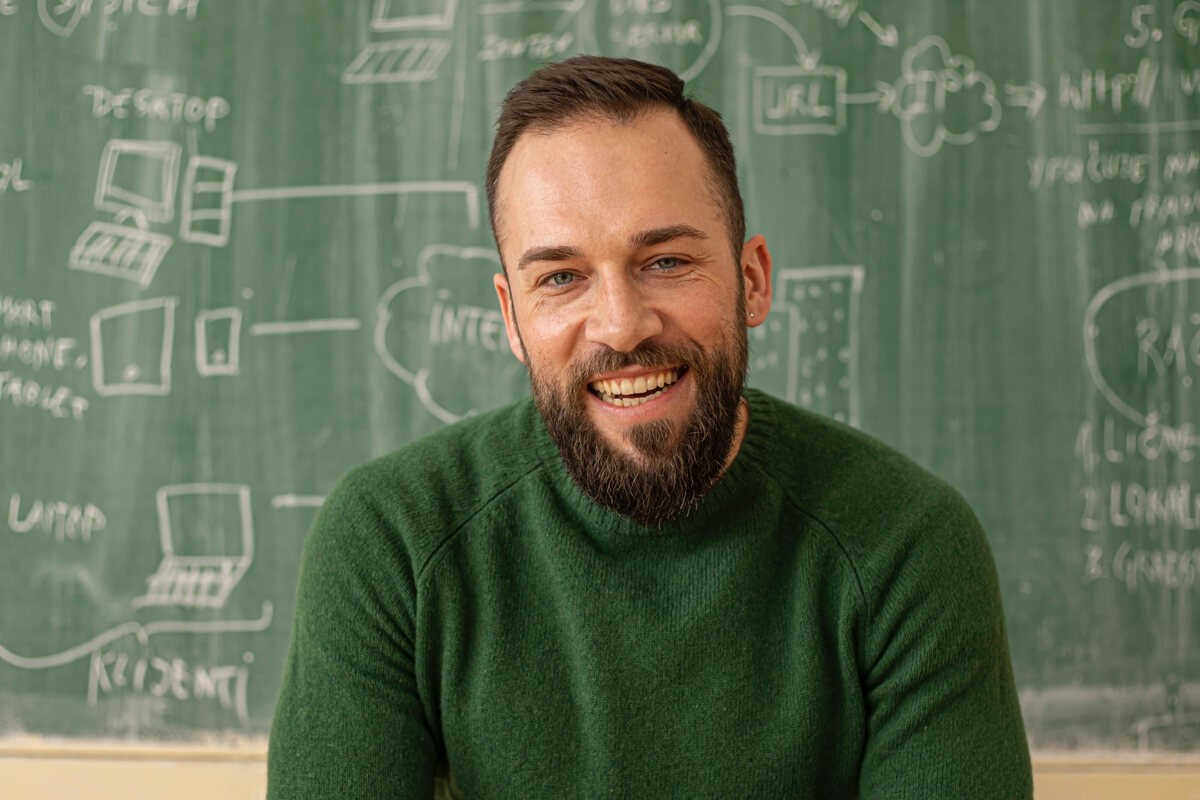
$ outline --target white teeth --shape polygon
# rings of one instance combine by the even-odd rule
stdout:
[[[591,387],[604,401],[619,407],[631,407],[640,405],[657,396],[664,387],[672,385],[678,380],[679,374],[677,370],[672,369],[635,378],[605,379],[592,382]],[[629,395],[645,395],[638,398]]]

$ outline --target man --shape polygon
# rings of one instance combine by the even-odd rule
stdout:
[[[268,791],[272,798],[427,798],[440,788],[468,798],[1005,798],[1031,797],[1029,758],[1014,687],[995,571],[984,535],[964,502],[944,484],[864,435],[745,388],[746,327],[763,323],[771,303],[771,258],[761,235],[746,240],[731,143],[717,113],[682,96],[682,82],[668,70],[633,61],[581,57],[541,68],[511,92],[502,110],[487,177],[488,206],[504,270],[494,281],[513,353],[528,367],[534,399],[461,423],[352,472],[329,497],[305,546],[294,638],[271,738]]]

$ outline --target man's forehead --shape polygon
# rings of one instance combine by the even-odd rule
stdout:
[[[649,201],[666,206],[681,206],[701,190],[710,210],[719,217],[722,211],[711,189],[711,170],[698,144],[674,109],[648,111],[633,119],[622,120],[596,115],[577,116],[565,124],[522,132],[499,173],[496,198],[497,239],[502,241],[508,224],[518,222],[512,214],[522,207],[539,206],[542,217],[520,220],[543,227],[545,213],[554,213],[592,190],[629,191],[611,198],[621,203],[607,209],[606,217],[617,215]],[[662,221],[646,220],[644,227],[676,223],[675,215],[667,214]]]

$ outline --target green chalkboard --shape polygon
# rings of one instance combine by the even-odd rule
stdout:
[[[673,67],[728,119],[739,153],[751,231],[764,233],[775,257],[775,310],[752,337],[752,384],[860,426],[959,486],[985,522],[1000,568],[1016,672],[1032,744],[1040,750],[1159,751],[1200,748],[1200,34],[1200,1],[764,0],[0,0],[0,738],[33,735],[160,741],[263,734],[268,727],[293,614],[292,595],[302,541],[322,496],[346,469],[464,416],[525,394],[524,372],[507,351],[488,276],[497,268],[480,184],[492,123],[502,95],[539,62],[584,51],[647,58]]]

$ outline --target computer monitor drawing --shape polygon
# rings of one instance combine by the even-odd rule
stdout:
[[[424,29],[444,30],[450,28],[454,21],[458,0],[376,0],[369,29],[378,32]]]
[[[176,142],[160,141],[110,140],[106,145],[101,158],[94,200],[96,209],[122,214],[133,212],[135,219],[139,214],[147,222],[169,222],[174,218],[176,185],[178,181],[181,147]]]

